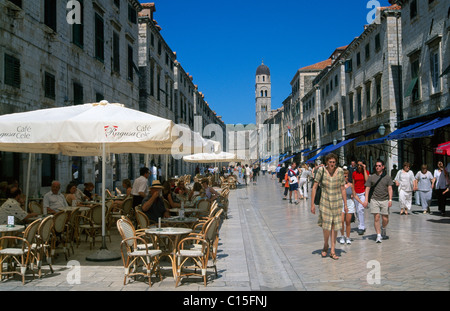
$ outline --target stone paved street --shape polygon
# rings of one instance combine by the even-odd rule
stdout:
[[[0,291],[40,290],[85,291],[97,290],[108,291],[256,291],[264,290],[299,291],[337,290],[393,291],[448,291],[450,287],[450,265],[449,256],[450,217],[437,216],[437,207],[433,206],[431,215],[422,215],[418,206],[413,205],[413,212],[410,216],[399,215],[398,203],[394,201],[387,233],[389,239],[376,244],[372,218],[366,210],[367,228],[365,235],[359,236],[355,230],[357,224],[353,222],[351,236],[353,240],[352,245],[336,245],[337,254],[341,257],[337,262],[328,257],[321,259],[322,235],[321,228],[317,226],[317,216],[310,213],[309,201],[302,201],[298,206],[281,200],[283,190],[276,181],[267,176],[260,176],[257,185],[242,186],[230,192],[230,204],[229,219],[225,220],[221,228],[218,267],[218,279],[209,271],[210,280],[206,288],[199,279],[192,278],[182,281],[182,285],[175,289],[169,261],[163,261],[163,282],[156,281],[151,288],[141,280],[130,280],[127,285],[123,286],[123,270],[121,261],[99,263],[86,261],[85,257],[97,249],[91,250],[85,241],[69,259],[81,263],[80,284],[73,284],[73,271],[67,264],[62,253],[55,261],[53,274],[44,266],[45,275],[40,279],[33,279],[30,273],[24,287],[18,277],[0,283]],[[112,233],[112,242],[107,241],[108,249],[117,252],[120,239],[114,227]],[[376,278],[377,274],[381,277],[377,285]]]

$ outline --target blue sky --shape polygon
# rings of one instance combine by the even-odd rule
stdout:
[[[255,123],[255,73],[262,60],[271,69],[272,91],[272,109],[278,109],[291,92],[290,82],[298,69],[327,59],[337,47],[345,46],[362,33],[374,0],[315,1],[297,0],[230,0],[226,1],[210,0],[155,0],[142,2],[154,2],[156,7],[154,18],[162,28],[162,35],[173,51],[177,52],[177,59],[186,71],[193,76],[193,81],[205,96],[206,101],[226,123]],[[379,0],[380,6],[389,6],[388,0]]]

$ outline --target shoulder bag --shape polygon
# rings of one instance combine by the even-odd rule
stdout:
[[[316,205],[320,205],[321,195],[321,185],[323,178],[324,173],[325,175],[325,168],[322,168],[323,172],[321,177],[320,182],[317,188],[314,200],[314,204]],[[316,173],[317,174],[318,170]]]
[[[384,171],[378,180],[374,185],[375,186],[371,186],[369,192],[368,201],[370,204],[371,198],[374,192],[376,187],[381,180],[386,176],[385,172]]]

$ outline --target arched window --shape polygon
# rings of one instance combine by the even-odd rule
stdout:
[[[267,89],[265,92],[265,97],[267,97]]]
[[[265,96],[264,95],[262,90],[261,93],[261,97]]]

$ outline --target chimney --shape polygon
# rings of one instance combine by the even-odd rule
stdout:
[[[149,20],[153,20],[153,14],[156,10],[155,5],[154,3],[143,3],[141,4],[143,9],[142,10],[140,13],[140,16],[147,16],[151,19]]]

